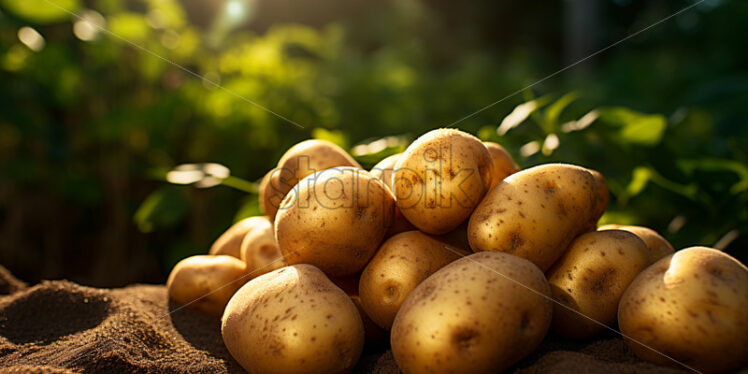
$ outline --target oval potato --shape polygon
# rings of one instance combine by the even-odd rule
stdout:
[[[582,167],[565,164],[546,164],[520,171],[506,178],[489,192],[472,215],[468,224],[468,238],[471,248],[475,251],[497,251],[509,253],[529,260],[545,271],[558,259],[574,238],[587,229],[589,224],[600,211],[597,202],[599,198],[597,181],[590,171]]]
[[[235,257],[226,255],[199,255],[189,257],[180,261],[172,270],[167,281],[167,288],[170,299],[180,304],[185,305],[211,315],[220,316],[232,295],[248,280],[245,263]]]
[[[395,166],[401,157],[403,153],[399,153],[387,157],[378,163],[371,169],[370,173],[374,176],[383,181],[388,188],[392,191],[393,171]]]
[[[545,336],[551,322],[552,306],[549,287],[543,273],[531,262],[518,257],[496,252],[484,252],[471,255],[450,263],[422,282],[408,297],[395,318],[391,333],[392,352],[400,368],[407,374],[428,373],[496,373],[506,369],[533,351]]]
[[[308,263],[317,266],[327,274],[336,277],[359,273],[374,254],[393,220],[395,205],[393,196],[383,183],[365,170],[347,167],[327,169],[309,176],[301,181],[292,193],[288,194],[276,219],[275,226],[276,240],[288,264]]]
[[[347,373],[354,367],[362,351],[364,342],[364,329],[360,315],[352,300],[341,289],[337,287],[315,266],[302,264],[282,268],[253,279],[244,286],[230,299],[222,318],[221,334],[226,347],[239,364],[250,373]]]
[[[393,188],[398,207],[409,222],[423,232],[436,235],[447,233],[455,228],[468,218],[492,184],[493,166],[490,154],[481,141],[472,135],[453,129],[437,129],[423,135],[410,145],[395,166]]]
[[[258,222],[255,226],[244,238],[241,244],[240,254],[247,267],[247,271],[253,278],[277,269],[288,266],[276,242],[273,223],[265,216],[263,222]]]
[[[343,167],[347,166],[361,168],[360,164],[356,161],[344,150],[333,143],[323,140],[312,139],[298,143],[285,152],[279,161],[277,167],[269,172],[263,179],[260,186],[259,200],[263,211],[270,219],[274,220],[281,203],[288,192],[302,179],[316,172],[335,167]]]
[[[389,330],[400,307],[412,290],[426,278],[447,264],[469,253],[449,247],[444,243],[417,231],[408,231],[394,236],[385,241],[363,271],[359,284],[359,294],[364,310],[376,324],[385,329]]]
[[[263,216],[256,216],[243,219],[234,224],[217,239],[212,245],[209,251],[209,255],[229,255],[237,258],[241,258],[241,244],[243,239],[250,230],[267,218]]]
[[[546,274],[550,285],[553,297],[557,302],[554,306],[552,329],[563,337],[579,339],[590,338],[604,331],[602,324],[612,328],[616,321],[619,300],[626,289],[636,276],[650,264],[648,249],[642,240],[630,232],[618,230],[588,232],[576,238],[571,244],[568,249]]]
[[[733,257],[717,250],[705,247],[692,247],[678,251],[658,261],[640,274],[627,289],[620,302],[618,314],[619,327],[632,351],[643,360],[662,365],[679,366],[676,360],[704,373],[723,373],[738,369],[748,364],[748,268]]]

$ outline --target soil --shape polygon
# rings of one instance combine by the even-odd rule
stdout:
[[[163,285],[137,285],[116,289],[96,289],[65,281],[46,281],[32,287],[27,287],[0,267],[0,306],[0,373],[79,373],[102,372],[155,373],[243,373],[242,368],[232,358],[222,343],[219,320],[169,302],[166,289]],[[623,340],[612,334],[594,341],[568,342],[550,335],[534,353],[512,368],[511,372],[528,374],[541,373],[680,373],[684,371],[655,366],[638,360],[628,349]],[[354,373],[400,373],[391,353],[386,346],[367,347]]]

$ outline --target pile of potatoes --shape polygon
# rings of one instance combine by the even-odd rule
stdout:
[[[368,172],[340,147],[322,140],[307,140],[289,149],[260,183],[260,202],[266,216],[248,218],[235,224],[216,240],[208,255],[187,258],[175,266],[167,282],[170,297],[176,302],[221,317],[223,342],[237,362],[250,373],[344,373],[352,371],[366,345],[385,345],[388,335],[395,360],[404,373],[493,373],[505,370],[531,353],[550,331],[569,339],[588,339],[617,326],[632,350],[644,361],[706,372],[725,372],[744,366],[748,357],[748,268],[729,255],[710,248],[694,247],[677,251],[658,233],[642,226],[596,225],[607,206],[609,193],[601,173],[570,164],[544,164],[521,171],[504,148],[455,129],[437,129],[421,136],[403,153],[387,157]]]

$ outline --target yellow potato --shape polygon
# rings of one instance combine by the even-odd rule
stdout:
[[[357,362],[364,345],[364,329],[360,315],[354,303],[341,289],[337,287],[316,267],[306,264],[285,267],[251,280],[232,297],[223,314],[221,331],[224,343],[231,354],[244,369],[251,373],[348,373]]]
[[[284,197],[300,180],[311,174],[333,167],[343,167],[348,166],[361,168],[360,164],[340,147],[328,141],[314,139],[301,142],[290,148],[281,158],[276,168],[272,170],[264,177],[260,187],[260,201],[263,212],[273,220]]]
[[[578,166],[563,164],[547,164],[520,171],[508,177],[489,192],[471,216],[468,226],[468,239],[473,251],[501,251],[527,259],[545,271],[556,261],[574,238],[587,229],[589,222],[598,220],[596,215],[600,213],[599,204],[598,182],[589,170]]]
[[[615,325],[619,300],[626,289],[636,276],[650,264],[648,249],[642,240],[630,232],[617,230],[591,232],[581,235],[572,242],[568,249],[546,274],[550,285],[553,297],[558,303],[554,304],[552,328],[561,336],[578,339],[590,338],[606,330],[600,323],[611,328]]]
[[[519,168],[505,148],[498,143],[490,142],[483,142],[489,152],[493,162],[493,175],[491,187],[492,188],[500,182],[506,177],[520,170]]]
[[[395,205],[393,196],[383,183],[365,170],[347,167],[329,169],[313,174],[299,182],[298,186],[284,200],[275,223],[275,233],[278,245],[289,264],[307,263],[315,265],[331,276],[344,276],[360,272],[374,254],[393,220]]]
[[[248,279],[244,262],[232,256],[224,255],[201,255],[185,258],[174,266],[167,281],[167,286],[169,297],[176,302],[215,316],[220,316],[230,298]]]
[[[673,254],[674,250],[673,246],[663,237],[659,233],[649,228],[640,226],[622,225],[610,224],[599,227],[598,231],[609,230],[622,230],[630,232],[642,239],[649,249],[649,262],[651,264],[666,256]]]
[[[408,297],[395,318],[391,333],[392,352],[400,368],[407,374],[428,373],[497,373],[506,369],[533,351],[543,339],[549,327],[553,310],[548,283],[540,270],[530,262],[518,257],[496,252],[485,252],[471,255],[450,263],[422,282]]]
[[[226,231],[214,242],[209,251],[209,255],[229,255],[237,258],[241,258],[241,244],[243,239],[252,228],[259,223],[267,219],[268,217],[260,216],[243,219],[234,224]]]
[[[406,218],[416,227],[423,232],[436,235],[447,233],[455,228],[468,218],[492,184],[493,164],[489,152],[480,140],[469,134],[453,129],[437,129],[423,135],[410,145],[395,166],[393,188],[398,207]]]
[[[442,267],[469,253],[452,247],[448,248],[446,244],[418,231],[410,231],[396,235],[385,241],[364,270],[359,283],[359,294],[364,309],[374,322],[382,328],[389,330],[400,307],[412,290],[425,279]]]
[[[748,363],[748,268],[733,257],[714,249],[703,247],[691,247],[661,259],[641,273],[632,283],[621,298],[618,314],[619,327],[630,347],[641,359],[661,365],[679,366],[676,360],[704,373],[723,373],[739,369]]]
[[[273,223],[265,216],[263,222],[258,222],[255,226],[243,239],[240,252],[241,258],[247,265],[247,271],[253,278],[282,267],[288,266],[276,242]]]
[[[393,174],[393,170],[396,164],[402,156],[402,152],[394,155],[387,157],[375,165],[370,171],[372,175],[383,181],[388,188],[392,189]]]
[[[595,190],[596,196],[594,201],[593,212],[587,228],[582,232],[590,232],[596,230],[598,221],[604,213],[609,201],[609,191],[607,187],[607,183],[603,175],[595,170],[587,169],[593,176],[595,181]]]

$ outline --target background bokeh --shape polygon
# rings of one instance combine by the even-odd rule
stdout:
[[[285,148],[311,137],[331,140],[350,150],[366,167],[398,150],[424,131],[445,126],[457,127],[506,146],[522,167],[553,161],[573,162],[600,170],[607,178],[613,196],[603,222],[646,224],[662,232],[678,248],[697,244],[721,247],[745,262],[748,249],[748,47],[748,2],[740,0],[709,0],[526,90],[522,88],[695,2],[691,1],[569,0],[551,2],[411,0],[0,0],[0,262],[25,281],[65,278],[95,286],[118,286],[134,282],[163,282],[171,266],[182,257],[206,252],[212,241],[237,218],[259,214],[253,183],[275,164]],[[215,162],[229,167],[232,178],[180,185],[167,182],[167,172],[179,164]],[[299,124],[303,129],[259,108],[263,106]],[[496,101],[494,105],[470,117],[464,117]]]

